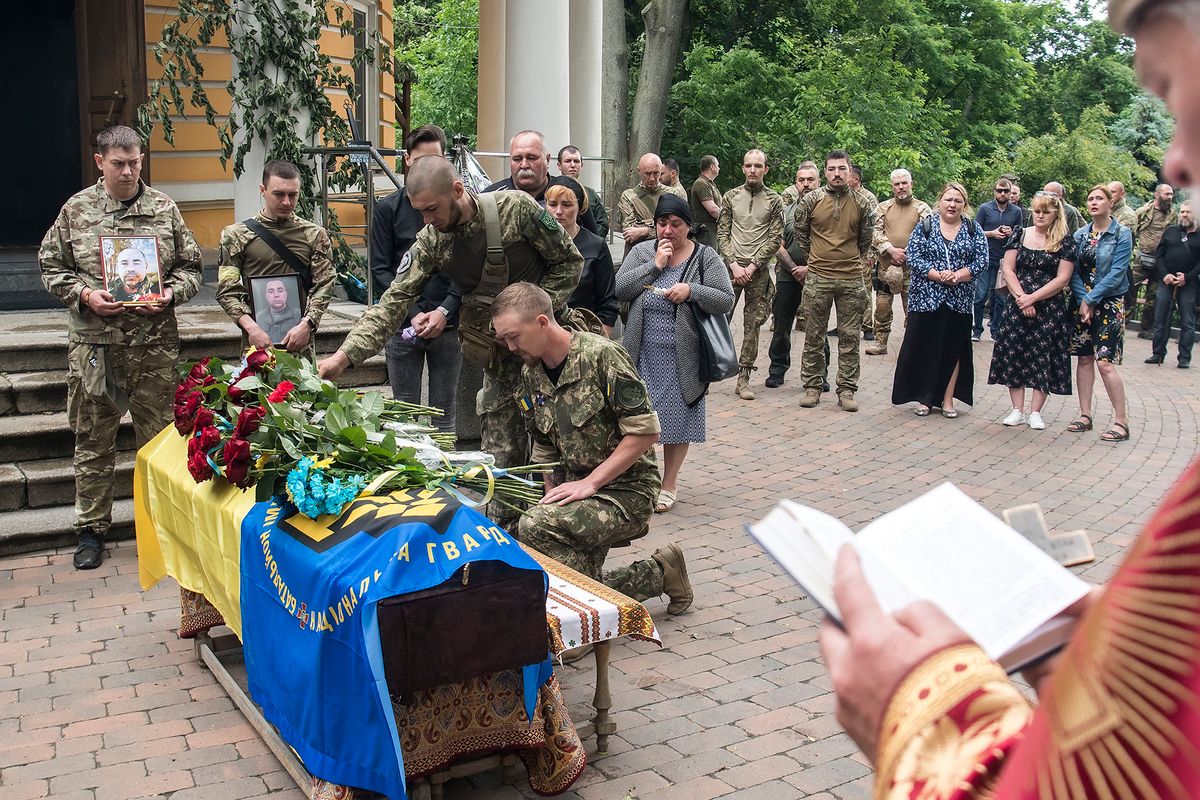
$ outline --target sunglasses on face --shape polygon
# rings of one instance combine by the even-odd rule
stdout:
[[[995,193],[1008,193],[1010,190],[1006,188],[996,187],[994,190]]]

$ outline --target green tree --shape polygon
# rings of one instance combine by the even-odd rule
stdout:
[[[434,123],[440,125],[451,135],[458,133],[466,134],[474,143],[477,124],[478,50],[479,0],[435,0],[431,2],[416,0],[396,0],[394,20],[397,63],[407,67],[418,80],[413,87],[411,114],[416,124]]]
[[[1066,189],[1068,201],[1078,206],[1082,205],[1091,186],[1116,180],[1130,186],[1145,186],[1155,179],[1154,172],[1139,163],[1133,154],[1116,141],[1109,129],[1114,114],[1104,105],[1095,105],[1085,110],[1078,125],[1070,129],[1058,119],[1054,130],[1040,136],[1025,138],[1018,144],[1011,165],[1030,191],[1052,181],[1061,182]]]

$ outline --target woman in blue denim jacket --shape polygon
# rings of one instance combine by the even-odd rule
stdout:
[[[1111,217],[1112,194],[1105,184],[1099,184],[1088,191],[1087,206],[1093,222],[1074,232],[1079,258],[1071,280],[1073,303],[1079,307],[1071,351],[1078,359],[1076,371],[1080,416],[1066,428],[1072,433],[1092,430],[1092,398],[1097,367],[1114,411],[1114,422],[1099,438],[1104,441],[1115,442],[1130,439],[1124,384],[1115,367],[1121,363],[1125,322],[1124,296],[1128,289],[1128,268],[1133,247],[1131,232]]]
[[[967,192],[961,184],[953,182],[944,186],[938,200],[937,213],[918,224],[910,237],[906,252],[911,274],[906,331],[898,359],[892,393],[893,405],[916,401],[915,415],[928,416],[931,408],[940,405],[943,417],[952,418],[959,416],[953,405],[956,398],[969,405],[973,405],[973,368],[970,335],[973,314],[974,282],[988,265],[987,240],[981,228],[970,218]]]

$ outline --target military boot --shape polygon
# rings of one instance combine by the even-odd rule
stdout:
[[[97,568],[101,565],[105,550],[105,543],[104,536],[91,527],[84,527],[78,531],[78,546],[73,557],[73,564],[76,570],[88,570]]]
[[[885,355],[887,352],[887,346],[889,337],[889,333],[882,332],[878,332],[873,343],[864,349],[867,355]]]
[[[735,390],[736,395],[743,400],[752,400],[756,399],[756,395],[749,387],[749,380],[752,369],[743,368],[739,374]]]
[[[680,547],[673,543],[656,551],[652,557],[659,565],[663,573],[663,591],[671,598],[667,608],[668,614],[677,615],[687,610],[693,602],[693,590],[687,572],[684,556]]]

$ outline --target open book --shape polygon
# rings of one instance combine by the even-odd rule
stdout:
[[[759,523],[747,526],[749,532],[838,624],[842,622],[832,589],[836,557],[843,544],[851,544],[859,554],[867,580],[885,611],[894,612],[917,600],[930,600],[1008,671],[1014,672],[1057,650],[1070,638],[1075,620],[1060,613],[1088,593],[1090,587],[950,483],[945,483],[866,526],[856,536],[836,518],[785,499]]]

